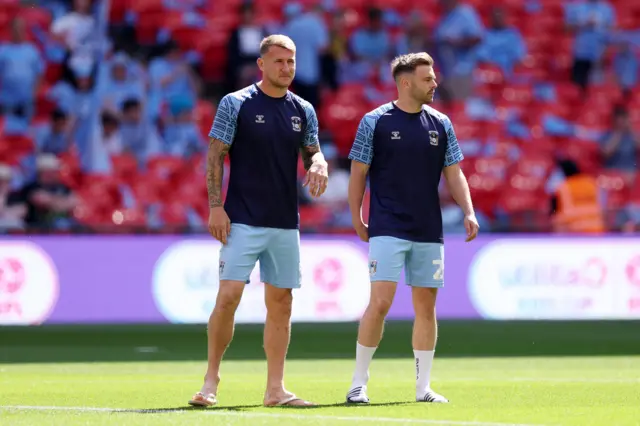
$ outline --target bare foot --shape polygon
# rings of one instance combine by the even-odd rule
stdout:
[[[316,404],[299,398],[292,393],[287,391],[282,391],[280,392],[275,392],[269,395],[270,394],[265,395],[264,406],[270,407],[279,406],[298,406],[302,407],[313,406]]]
[[[216,397],[218,386],[220,380],[220,376],[211,379],[205,376],[204,383],[200,391],[193,395],[193,397],[188,401],[189,405],[206,407],[216,405],[217,403],[217,397]]]

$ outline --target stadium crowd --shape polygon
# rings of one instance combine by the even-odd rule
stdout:
[[[347,205],[348,155],[359,119],[376,105],[394,98],[396,89],[387,64],[394,55],[423,50],[433,55],[440,85],[434,107],[450,116],[466,159],[464,163],[482,231],[553,231],[551,210],[568,168],[559,159],[572,159],[579,173],[590,178],[601,194],[599,203],[609,231],[634,231],[640,224],[640,181],[636,170],[640,144],[640,4],[623,0],[526,0],[490,1],[426,0],[416,3],[403,1],[327,0],[293,2],[281,0],[184,0],[36,1],[0,0],[0,228],[5,230],[130,232],[135,230],[176,231],[204,231],[208,212],[204,174],[207,137],[218,98],[258,80],[256,61],[260,40],[269,33],[288,34],[297,45],[297,70],[293,90],[315,106],[320,122],[322,148],[330,164],[330,180],[325,196],[313,200],[300,188],[301,226],[304,231],[342,232],[350,228],[351,220]],[[443,186],[441,199],[445,232],[463,232],[462,214]]]

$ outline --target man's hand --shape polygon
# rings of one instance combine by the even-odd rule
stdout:
[[[361,241],[365,242],[369,242],[369,239],[368,226],[360,219],[356,220],[354,220],[353,225],[356,232]]]
[[[303,184],[303,187],[309,186],[309,192],[314,197],[319,197],[325,192],[328,182],[328,164],[324,161],[315,161],[310,167],[307,173],[306,178]]]
[[[208,228],[211,235],[223,244],[227,244],[227,238],[230,233],[231,228],[231,224],[229,219],[223,207],[211,207],[209,217]]]
[[[464,221],[464,225],[467,233],[467,237],[466,242],[472,241],[477,236],[479,229],[479,225],[474,214],[465,216]]]

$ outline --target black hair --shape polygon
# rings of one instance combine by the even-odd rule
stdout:
[[[111,124],[112,125],[118,125],[119,121],[117,117],[112,113],[108,111],[103,111],[101,115],[101,121],[103,126]]]
[[[378,8],[374,7],[370,7],[368,11],[368,19],[371,21],[378,21],[382,19],[382,10]]]
[[[562,159],[558,161],[558,164],[562,170],[564,175],[567,177],[569,177],[580,174],[580,170],[579,167],[575,161],[568,159]]]
[[[139,100],[135,98],[128,98],[123,102],[122,109],[122,113],[126,113],[135,108],[137,108],[141,105]]]
[[[51,116],[52,121],[56,121],[65,120],[67,117],[67,113],[61,109],[57,108],[52,111]]]

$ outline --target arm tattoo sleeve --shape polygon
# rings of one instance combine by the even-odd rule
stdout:
[[[215,138],[211,138],[207,156],[207,170],[206,177],[209,205],[210,208],[223,206],[222,197],[222,184],[224,169],[224,160],[231,146]]]
[[[308,171],[313,163],[313,157],[317,154],[321,152],[319,143],[313,145],[303,146],[301,149],[301,154],[305,170]]]

